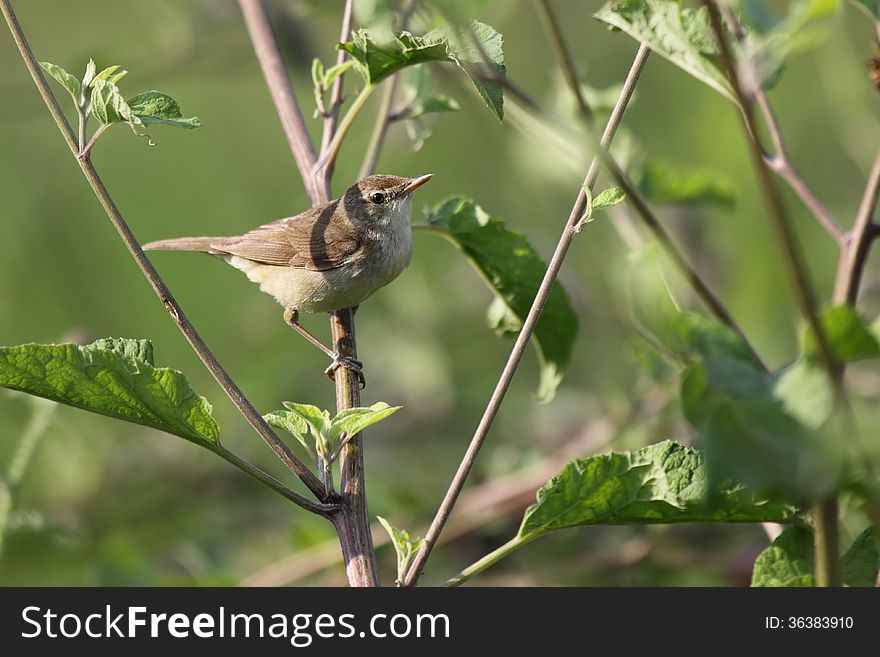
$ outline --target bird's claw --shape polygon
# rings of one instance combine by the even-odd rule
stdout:
[[[366,385],[366,381],[363,372],[363,366],[362,362],[347,356],[343,356],[339,354],[335,354],[332,363],[325,369],[325,373],[331,380],[335,380],[335,373],[340,367],[344,367],[354,373],[357,377],[360,389],[364,389]]]

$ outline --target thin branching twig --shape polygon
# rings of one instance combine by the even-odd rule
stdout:
[[[44,78],[23,31],[16,18],[9,0],[0,0],[0,6],[14,40],[29,71],[58,128],[126,247],[179,329],[207,368],[241,413],[276,455],[319,499],[323,499],[323,487],[318,479],[285,443],[273,431],[220,364],[186,316],[155,268],[145,254],[127,223],[124,219],[92,163],[88,153],[82,155],[78,149],[77,140],[55,97]],[[313,510],[314,503],[298,493],[293,493],[289,498],[306,509]]]
[[[585,189],[592,187],[598,174],[598,161],[594,158],[579,192],[534,300],[524,321],[504,368],[466,452],[429,528],[422,546],[416,555],[403,581],[402,586],[413,586],[418,580],[425,562],[429,556],[452,511],[489,431],[537,324],[573,239],[577,234],[577,225],[588,201]],[[610,145],[650,51],[647,47],[640,47],[636,55],[613,112],[606,126],[603,141],[604,147]]]
[[[711,0],[702,0],[709,14],[711,24],[721,51],[721,57],[735,95],[739,103],[750,150],[760,186],[769,210],[769,215],[784,253],[796,298],[802,314],[818,346],[820,360],[832,383],[838,401],[845,400],[842,383],[843,369],[835,357],[820,321],[815,293],[804,262],[797,239],[791,227],[783,201],[773,182],[770,168],[764,158],[764,153],[756,137],[758,133],[753,107],[742,86],[733,52],[724,34],[721,16],[715,2]],[[838,552],[838,505],[834,496],[813,505],[816,572],[816,580],[818,586],[839,586],[841,582],[840,562]]]

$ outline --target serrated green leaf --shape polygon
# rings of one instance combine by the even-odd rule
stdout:
[[[546,269],[544,263],[522,234],[508,229],[501,221],[491,218],[472,200],[454,197],[439,204],[429,211],[428,222],[432,228],[441,230],[446,237],[461,249],[489,286],[521,321],[526,317]],[[546,402],[552,398],[569,362],[577,330],[577,317],[561,284],[555,283],[534,334],[534,343],[541,361],[541,378],[537,397]]]
[[[356,407],[342,410],[332,419],[329,434],[330,443],[335,446],[336,442],[344,435],[353,436],[368,427],[384,419],[399,410],[400,406],[392,407],[384,402],[379,402],[369,407]]]
[[[396,34],[387,42],[378,42],[372,33],[362,28],[353,32],[351,41],[337,45],[336,47],[349,53],[355,62],[354,66],[368,84],[376,84],[387,77],[406,67],[426,62],[451,60],[446,40],[438,38],[432,39],[416,36],[406,31]]]
[[[424,539],[420,538],[414,540],[410,539],[408,532],[398,529],[392,525],[383,516],[376,516],[380,523],[389,535],[397,557],[397,582],[403,581],[411,563],[416,554],[424,542]]]
[[[880,21],[880,0],[849,0],[851,4],[861,10],[867,16],[875,21]]]
[[[537,503],[527,509],[517,537],[526,540],[553,530],[588,524],[645,524],[699,522],[785,522],[793,516],[792,509],[779,503],[762,500],[738,486],[727,486],[719,490],[710,489],[703,455],[696,450],[668,440],[633,452],[615,453],[578,459],[567,464],[562,471],[537,492]]]
[[[637,187],[645,198],[653,202],[685,204],[706,202],[724,205],[732,205],[736,200],[735,189],[731,180],[722,174],[705,169],[689,169],[677,167],[661,160],[651,159],[642,166],[637,176]]]
[[[789,527],[776,538],[771,545],[758,555],[754,564],[751,587],[815,587],[813,556],[813,540],[811,530],[801,527]]]
[[[489,108],[500,122],[503,118],[503,91],[499,85],[483,79],[477,72],[488,70],[491,74],[503,76],[506,71],[504,60],[502,36],[490,26],[474,21],[468,27],[457,29],[446,27],[440,28],[420,37],[405,31],[391,36],[387,41],[381,41],[371,32],[363,29],[353,32],[351,41],[336,46],[349,53],[354,61],[354,67],[368,84],[375,84],[406,67],[431,62],[451,61],[457,64],[469,78]],[[484,61],[483,52],[490,61]]]
[[[155,365],[153,348],[150,340],[146,339],[112,338],[102,338],[91,343],[91,346],[97,349],[111,351],[115,352],[126,358],[132,358],[144,361],[150,365]]]
[[[625,200],[626,196],[625,192],[620,187],[612,187],[604,190],[594,197],[591,202],[591,206],[593,214],[603,211],[620,203]]]
[[[835,359],[841,362],[847,362],[880,357],[880,343],[870,327],[859,316],[853,307],[845,303],[822,312],[819,319],[824,333]],[[812,331],[806,330],[802,338],[804,356],[811,361],[818,361],[818,346]]]
[[[40,62],[40,66],[67,90],[78,106],[79,104],[79,96],[81,89],[80,81],[61,67],[49,62]]]
[[[199,117],[191,117],[187,118],[183,116],[179,104],[172,97],[159,91],[151,90],[137,95],[128,100],[128,105],[132,112],[144,125],[159,124],[180,128],[189,129],[199,128],[203,125]]]
[[[211,406],[206,399],[193,391],[183,374],[175,370],[154,367],[152,359],[152,347],[146,340],[106,339],[84,346],[71,344],[49,345],[31,344],[0,348],[0,386],[6,387],[107,416],[144,425],[177,435],[199,444],[219,446],[219,429],[211,413]]]
[[[726,76],[717,57],[718,49],[705,7],[698,9],[683,7],[676,0],[610,0],[592,16],[597,19],[624,32],[636,40],[649,46],[657,53],[734,102],[736,101]]]
[[[684,7],[676,0],[610,0],[593,16],[644,43],[677,66],[736,103],[720,58],[718,45],[705,7],[696,8]],[[764,86],[772,86],[779,79],[787,59],[794,54],[818,43],[825,35],[823,20],[833,16],[839,8],[840,0],[801,0],[791,3],[785,16],[779,20],[761,2],[740,0],[741,12],[745,20],[746,36],[741,42],[730,39],[730,45],[738,61],[747,62]],[[748,83],[755,83],[740,75]]]
[[[504,118],[503,97],[503,88],[500,84],[490,81],[492,77],[506,78],[506,67],[503,49],[503,36],[490,26],[475,20],[466,27],[458,28],[447,26],[429,33],[426,37],[441,36],[448,40],[451,58],[468,77],[487,106],[500,123]]]
[[[754,566],[751,586],[756,587],[815,587],[814,562],[814,547],[813,532],[807,527],[789,527],[774,542],[757,557]],[[857,538],[841,558],[842,579],[845,585],[852,587],[875,587],[880,566],[880,552],[873,527],[868,527]]]

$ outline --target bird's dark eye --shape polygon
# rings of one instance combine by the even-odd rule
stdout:
[[[369,198],[372,203],[377,204],[381,204],[385,202],[385,195],[380,192],[376,192],[371,194]]]

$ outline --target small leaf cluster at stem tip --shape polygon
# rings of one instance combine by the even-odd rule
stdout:
[[[390,407],[386,402],[379,402],[369,407],[355,407],[344,409],[331,418],[330,412],[308,404],[284,402],[285,410],[278,410],[263,416],[267,423],[274,428],[282,430],[295,437],[312,459],[328,494],[333,492],[332,464],[337,460],[344,446],[362,430],[386,418],[402,407]]]
[[[90,59],[81,81],[58,65],[48,62],[40,62],[40,66],[71,95],[78,118],[78,145],[81,157],[87,157],[97,141],[107,128],[117,123],[127,123],[136,136],[145,136],[144,130],[147,125],[159,124],[188,129],[202,127],[202,122],[196,117],[184,117],[177,101],[167,94],[153,90],[144,92],[125,100],[117,84],[129,72],[118,65],[109,66],[98,72],[94,60]],[[99,123],[90,139],[86,139],[88,123],[93,116]]]

